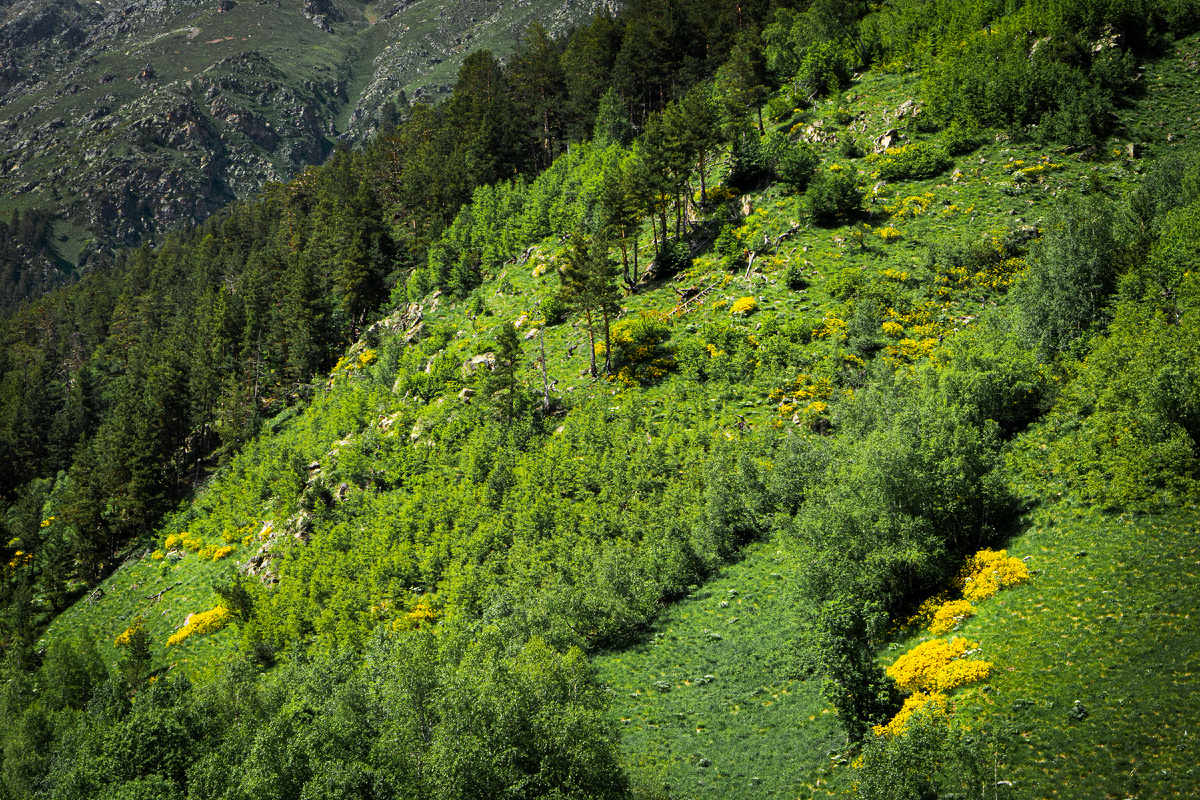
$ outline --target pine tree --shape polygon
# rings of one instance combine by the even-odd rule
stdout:
[[[597,376],[595,353],[596,323],[602,321],[605,347],[604,374],[609,374],[611,365],[610,328],[611,317],[619,310],[619,296],[616,283],[617,272],[615,262],[608,256],[608,240],[602,236],[590,238],[577,229],[572,237],[571,247],[559,269],[559,276],[566,296],[573,305],[583,313],[587,321],[589,337],[590,372],[593,378]]]

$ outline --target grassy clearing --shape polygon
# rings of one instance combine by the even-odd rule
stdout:
[[[637,644],[593,659],[600,678],[612,689],[611,717],[621,726],[623,755],[634,779],[653,789],[669,786],[678,796],[731,798],[796,795],[798,789],[824,789],[843,785],[839,748],[846,741],[834,715],[819,698],[819,681],[788,678],[795,673],[793,640],[797,616],[789,579],[792,566],[772,545],[759,543],[748,546],[741,561],[728,567],[689,598],[666,609]]]
[[[94,600],[83,599],[57,617],[42,637],[42,645],[54,638],[76,634],[90,634],[107,663],[113,666],[123,654],[114,640],[140,617],[151,640],[152,663],[156,669],[165,668],[197,678],[206,674],[217,661],[236,652],[237,638],[233,628],[207,635],[191,637],[177,645],[168,646],[167,639],[183,625],[190,614],[206,611],[218,604],[219,599],[212,589],[249,550],[239,546],[235,552],[218,561],[203,560],[197,552],[190,552],[177,559],[172,554],[156,560],[148,550],[132,557],[102,585],[103,595]]]
[[[1031,512],[1024,532],[1011,542],[1009,554],[1024,558],[1038,572],[1031,584],[1006,591],[979,606],[978,615],[960,625],[961,635],[980,642],[995,671],[986,686],[962,693],[958,701],[960,715],[979,716],[1001,735],[1002,772],[1024,795],[1046,797],[1191,796],[1198,784],[1194,722],[1200,718],[1200,633],[1191,617],[1200,604],[1200,509],[1184,509],[1168,515],[1139,518],[1114,517],[1057,501]]]

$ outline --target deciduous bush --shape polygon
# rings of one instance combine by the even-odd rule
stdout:
[[[864,194],[853,172],[845,170],[837,171],[819,170],[814,175],[806,190],[802,200],[802,206],[807,216],[815,223],[822,225],[830,225],[849,220],[861,213]]]
[[[812,178],[819,164],[819,159],[812,147],[806,143],[802,143],[786,148],[780,156],[777,170],[780,182],[793,192],[803,192]]]
[[[953,162],[941,146],[930,142],[913,142],[897,148],[892,148],[875,157],[874,165],[878,177],[884,181],[921,180],[931,178],[941,174],[953,166]]]
[[[1102,329],[1110,317],[1109,301],[1117,287],[1117,277],[1123,265],[1123,251],[1114,235],[1112,207],[1105,200],[1092,196],[1057,209],[1045,225],[1041,239],[1034,241],[1027,259],[1028,271],[1025,278],[1016,288],[1016,304],[1022,319],[1027,342],[1039,348],[1044,355],[1052,356],[1064,351],[1090,331]]]

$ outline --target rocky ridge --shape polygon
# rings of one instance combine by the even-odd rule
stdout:
[[[380,126],[380,109],[405,91],[413,98],[434,98],[449,91],[462,58],[473,48],[484,45],[504,55],[523,29],[536,18],[557,32],[595,12],[596,0],[522,0],[513,4],[482,4],[468,0],[396,0],[383,10],[350,0],[31,0],[4,5],[0,0],[0,214],[35,207],[55,214],[61,234],[51,240],[61,262],[84,268],[109,248],[139,244],[170,228],[198,224],[227,203],[324,160],[338,139],[361,142]]]

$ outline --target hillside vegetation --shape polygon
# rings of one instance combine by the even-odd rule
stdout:
[[[851,793],[867,797],[1185,795],[1197,789],[1187,730],[1197,715],[1193,579],[1200,562],[1199,162],[1186,147],[1198,44],[1187,4],[914,3],[723,6],[636,4],[556,39],[531,26],[505,65],[485,50],[468,55],[446,103],[408,107],[394,129],[207,223],[19,309],[7,326],[3,386],[4,540],[2,797],[744,797]]]

